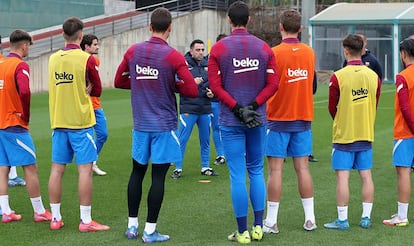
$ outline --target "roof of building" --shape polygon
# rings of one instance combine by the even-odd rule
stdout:
[[[320,12],[309,20],[311,25],[328,24],[381,24],[404,23],[414,24],[414,3],[337,3]]]

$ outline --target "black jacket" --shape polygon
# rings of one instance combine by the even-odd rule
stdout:
[[[189,69],[192,74],[194,78],[197,77],[201,77],[204,81],[198,85],[198,90],[199,94],[197,98],[191,98],[180,95],[180,113],[199,114],[208,114],[212,113],[210,100],[207,96],[207,88],[209,87],[208,82],[208,74],[207,67],[208,61],[205,56],[199,65],[194,59],[188,51],[185,55],[188,65]]]

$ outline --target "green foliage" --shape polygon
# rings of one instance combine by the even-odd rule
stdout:
[[[327,109],[328,85],[320,85],[315,96],[315,120],[313,125],[314,153],[319,162],[310,164],[314,183],[315,203],[315,210],[318,228],[315,232],[305,232],[302,227],[303,221],[303,210],[297,190],[296,178],[291,159],[287,159],[284,168],[283,191],[278,220],[280,235],[266,235],[260,245],[383,245],[392,241],[393,245],[406,245],[412,240],[412,229],[408,228],[392,228],[382,225],[382,220],[390,217],[397,210],[396,173],[391,164],[393,121],[393,98],[395,89],[393,85],[384,85],[378,109],[375,137],[373,178],[376,186],[374,207],[372,215],[373,228],[366,230],[357,227],[362,212],[361,203],[360,181],[357,172],[351,172],[349,214],[350,230],[342,232],[324,229],[323,224],[331,221],[337,217],[335,195],[335,175],[330,166],[332,121]],[[77,172],[75,164],[68,165],[63,181],[62,214],[66,226],[59,231],[50,231],[48,223],[35,224],[32,220],[33,212],[25,189],[21,187],[10,188],[10,201],[12,208],[23,216],[22,221],[8,224],[0,224],[0,243],[11,245],[136,245],[137,242],[127,240],[124,235],[127,225],[127,205],[126,190],[132,163],[130,153],[132,124],[129,91],[125,90],[108,89],[104,91],[102,101],[107,118],[109,131],[109,137],[97,163],[109,175],[94,177],[94,193],[92,215],[94,219],[111,227],[110,232],[79,233],[77,229],[79,221],[79,206],[77,192]],[[212,183],[199,183],[199,179],[205,179],[200,173],[200,160],[197,128],[195,128],[189,142],[184,161],[183,178],[176,180],[170,179],[171,168],[166,181],[166,193],[157,228],[162,232],[171,235],[171,240],[162,245],[237,245],[227,241],[227,235],[237,228],[231,204],[227,166],[212,166],[221,176],[208,178]],[[48,207],[47,185],[50,169],[50,130],[47,101],[47,94],[37,94],[32,97],[31,131],[37,148],[40,181],[44,204]],[[139,218],[141,236],[144,227],[146,215],[146,196],[150,181],[150,170],[148,170]],[[211,153],[211,161],[216,155],[213,147]],[[249,224],[253,221],[250,209]],[[265,163],[266,177],[268,167]]]

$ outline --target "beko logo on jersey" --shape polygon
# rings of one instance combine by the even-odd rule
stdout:
[[[74,77],[73,74],[67,73],[65,72],[61,73],[55,72],[55,79],[58,80],[73,80]]]
[[[238,60],[235,58],[233,58],[233,65],[236,67],[257,67],[259,64],[259,60],[257,59],[251,59],[247,57],[246,59]]]
[[[354,89],[356,90],[352,89],[353,102],[354,101],[358,100],[368,97],[368,93],[369,93],[368,89],[364,88],[359,88],[361,89]]]
[[[59,73],[60,72],[55,72],[55,75],[56,85],[68,83],[73,83],[74,75],[70,73],[65,72]]]
[[[295,70],[293,70],[289,68],[288,69],[288,76],[291,77],[298,76],[307,77],[308,75],[308,71],[304,69],[305,70],[303,70],[299,68]]]
[[[361,88],[356,90],[352,89],[352,95],[355,96],[364,95],[368,95],[368,89]]]
[[[259,70],[258,69],[260,63],[258,59],[252,59],[248,57],[247,58],[239,60],[235,58],[233,58],[233,66],[237,69],[233,71],[235,72],[233,73],[239,73],[251,71],[255,70]]]
[[[136,78],[137,80],[142,79],[158,79],[159,72],[158,69],[150,67],[151,66],[146,66],[142,67],[137,64],[136,66],[136,70],[137,76]]]
[[[294,82],[302,80],[307,80],[308,78],[308,70],[299,68],[295,69],[288,68],[287,74],[290,79],[289,78],[288,82]]]

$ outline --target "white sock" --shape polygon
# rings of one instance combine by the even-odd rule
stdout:
[[[11,213],[11,209],[9,203],[9,196],[7,195],[1,195],[0,198],[0,206],[2,210],[2,213],[5,214],[9,214]]]
[[[278,213],[279,206],[279,202],[275,202],[269,201],[267,203],[267,213],[265,221],[266,226],[270,227],[277,223]]]
[[[45,209],[42,201],[42,198],[39,196],[40,197],[30,198],[34,212],[41,214],[45,213]]]
[[[146,222],[144,230],[148,235],[154,233],[156,228],[156,223],[152,223]]]
[[[362,204],[363,210],[362,214],[362,218],[365,217],[366,217],[370,218],[373,205],[373,203],[369,203],[363,202]]]
[[[91,215],[91,206],[86,206],[80,205],[80,216],[81,221],[85,224],[87,224],[91,223],[92,220]]]
[[[128,228],[133,227],[131,226],[136,226],[134,227],[138,228],[139,222],[138,223],[138,218],[136,217],[128,217]]]
[[[9,179],[13,179],[17,177],[17,173],[16,168],[15,166],[11,166],[10,168],[9,175]]]
[[[309,220],[313,223],[315,223],[314,206],[314,198],[312,197],[310,198],[303,198],[301,199],[304,211],[305,217],[305,222]]]
[[[398,202],[398,215],[399,219],[403,220],[406,219],[407,219],[408,211],[408,209],[409,203],[404,203]]]
[[[62,220],[62,217],[60,211],[61,204],[59,203],[50,203],[51,212],[52,214],[52,218],[58,221]]]
[[[348,206],[337,206],[338,218],[338,219],[342,221],[347,220],[348,212]]]

